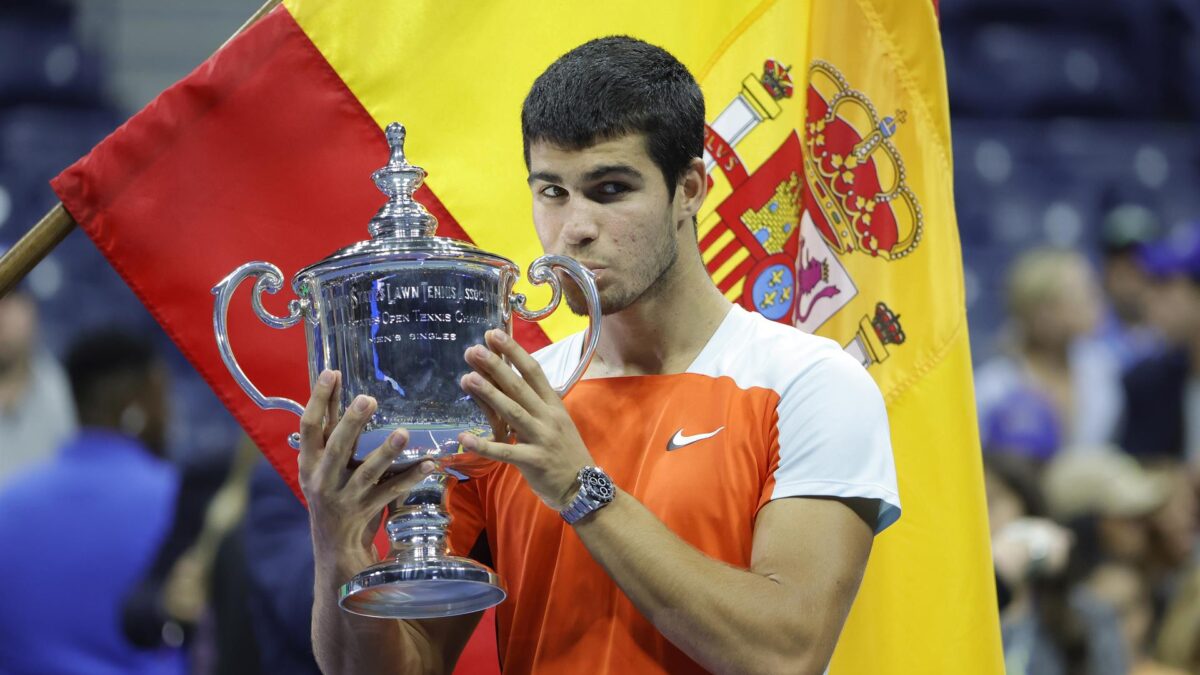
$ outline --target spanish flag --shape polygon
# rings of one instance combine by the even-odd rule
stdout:
[[[465,239],[526,265],[541,252],[531,222],[519,118],[522,100],[536,76],[559,55],[598,35],[628,34],[665,47],[689,66],[705,93],[708,109],[705,158],[713,184],[698,226],[703,257],[716,284],[732,300],[773,320],[835,339],[871,372],[887,400],[905,516],[877,539],[866,577],[832,663],[831,673],[1000,673],[1002,662],[973,400],[960,252],[952,195],[948,106],[936,6],[929,0],[729,0],[721,2],[447,2],[436,0],[285,0],[125,124],[51,183],[67,209],[117,269],[282,474],[295,486],[296,457],[284,440],[298,423],[288,411],[261,412],[238,388],[220,359],[212,333],[212,285],[251,259],[273,262],[287,275],[367,236],[366,224],[383,199],[368,177],[388,160],[381,127],[398,120],[409,128],[407,155],[430,172],[420,198],[440,220],[440,234]],[[275,330],[257,322],[244,289],[230,314],[229,331],[244,368],[266,395],[307,399],[308,375],[302,330]],[[518,337],[531,350],[582,328],[579,318],[560,311],[547,321],[518,328]],[[493,654],[460,664],[464,673],[496,668]],[[285,315],[287,292],[268,298],[268,310]],[[525,288],[533,306],[548,296],[543,289]]]

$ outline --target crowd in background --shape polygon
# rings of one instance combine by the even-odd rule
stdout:
[[[1200,189],[1200,7],[1190,1],[962,0],[941,3],[953,119],[956,193],[972,340],[981,445],[1006,664],[1013,674],[1200,673]],[[305,509],[249,443],[86,238],[76,232],[14,293],[0,299],[0,551],[0,577],[11,591],[0,605],[0,670],[42,672],[47,664],[30,661],[29,641],[51,644],[62,671],[105,672],[92,658],[105,658],[117,672],[316,673],[308,637],[312,564]],[[75,2],[28,0],[0,6],[0,248],[15,241],[55,200],[45,183],[128,115],[103,92],[103,48],[76,36]]]
[[[1149,210],[1126,207],[1114,211],[1102,225],[1104,252],[1098,271],[1077,251],[1037,247],[1021,254],[1009,271],[1005,301],[1008,316],[999,353],[976,366],[976,385],[989,512],[1006,658],[1010,673],[1200,673],[1200,221],[1163,231]]]

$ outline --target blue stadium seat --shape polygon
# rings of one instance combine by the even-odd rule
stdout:
[[[56,103],[95,104],[101,100],[102,65],[97,54],[83,47],[75,40],[71,27],[69,12],[56,3],[47,3],[46,8],[36,8],[31,3],[27,6],[5,7],[0,13],[0,106],[32,101]]]
[[[121,123],[123,118],[108,108],[82,108],[39,105],[22,105],[0,110],[0,165],[32,175],[41,180],[48,180],[86,153]]]

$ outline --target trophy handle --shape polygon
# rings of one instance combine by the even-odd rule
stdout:
[[[265,397],[244,373],[233,354],[227,331],[227,315],[230,302],[236,289],[242,281],[249,277],[257,277],[253,290],[252,305],[255,313],[262,322],[274,328],[285,329],[297,324],[303,316],[304,304],[299,300],[289,301],[289,315],[282,317],[275,316],[262,306],[262,295],[263,291],[274,294],[282,287],[283,277],[279,268],[267,262],[257,261],[242,265],[213,287],[211,292],[216,296],[213,318],[214,330],[219,351],[223,361],[239,386],[263,410],[279,409],[289,411],[300,417],[303,413],[303,407],[296,401],[283,397]],[[288,438],[289,446],[299,450],[299,433],[291,433]]]
[[[526,295],[518,293],[511,297],[512,310],[526,321],[539,321],[553,312],[560,303],[562,292],[561,282],[554,272],[559,269],[572,279],[584,294],[588,310],[589,325],[584,337],[584,347],[581,360],[564,385],[556,390],[560,397],[565,395],[580,379],[589,365],[598,344],[601,315],[600,301],[593,273],[574,259],[557,255],[543,255],[532,262],[528,270],[528,278],[535,285],[550,284],[553,295],[547,307],[534,311],[526,309]]]

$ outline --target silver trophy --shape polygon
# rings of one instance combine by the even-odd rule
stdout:
[[[291,283],[296,296],[286,316],[274,316],[262,306],[262,292],[277,293],[284,281],[277,266],[260,260],[242,265],[215,286],[214,329],[219,350],[228,369],[246,394],[263,409],[284,409],[301,416],[303,408],[296,400],[265,396],[243,373],[230,348],[226,311],[239,283],[254,277],[252,304],[256,315],[269,326],[284,329],[303,322],[306,334],[310,384],[325,368],[342,371],[339,413],[360,393],[375,397],[379,407],[358,442],[353,461],[360,462],[397,427],[409,430],[410,442],[389,472],[399,472],[429,458],[439,466],[403,499],[391,505],[386,526],[393,546],[388,557],[353,577],[341,590],[340,605],[350,612],[384,618],[435,618],[475,612],[500,603],[507,595],[496,572],[473,560],[448,554],[446,492],[456,481],[483,474],[495,465],[461,447],[456,437],[463,431],[480,435],[491,433],[486,419],[473,400],[460,389],[459,380],[470,369],[463,359],[466,347],[483,343],[486,330],[502,329],[511,334],[513,315],[534,322],[552,313],[562,297],[559,273],[571,278],[582,290],[590,320],[581,361],[559,392],[564,395],[586,370],[599,339],[600,303],[592,273],[575,260],[547,254],[532,262],[528,277],[533,284],[550,284],[554,296],[543,310],[527,310],[524,295],[512,291],[520,272],[512,261],[453,239],[435,237],[437,220],[412,196],[427,174],[404,157],[405,128],[393,122],[385,131],[392,152],[388,165],[373,174],[374,183],[389,199],[369,223],[371,239],[349,246],[299,271]],[[299,448],[299,434],[290,435],[289,444]]]

